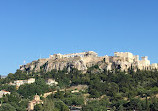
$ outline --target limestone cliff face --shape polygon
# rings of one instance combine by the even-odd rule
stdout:
[[[53,59],[55,58],[44,59],[40,59],[36,61],[34,61],[25,65],[22,65],[20,68],[20,70],[25,71],[32,71],[39,72],[40,70],[41,69],[45,71],[45,72],[49,72],[54,69],[58,70],[62,70],[65,69],[69,72],[72,68],[75,68],[79,70],[84,72],[87,71],[88,67],[90,67],[98,63],[101,59],[97,57],[72,57],[68,58],[64,57],[66,58],[59,58]]]
[[[77,53],[69,54],[64,54],[66,55],[58,54],[50,55],[50,57],[45,59],[40,59],[32,62],[25,65],[20,66],[20,70],[25,71],[27,71],[32,72],[30,71],[38,72],[41,70],[48,72],[52,71],[53,69],[60,70],[66,69],[68,72],[71,71],[72,68],[75,68],[83,72],[86,72],[88,68],[94,66],[94,65],[98,65],[100,69],[100,71],[103,71],[104,69],[108,70],[112,70],[116,68],[121,69],[123,72],[124,70],[126,71],[130,68],[132,67],[136,69],[144,70],[148,69],[146,70],[158,69],[158,64],[151,64],[150,66],[150,62],[145,55],[145,57],[142,57],[142,60],[139,60],[139,56],[136,55],[136,56],[131,53],[127,52],[116,52],[115,51],[114,56],[106,56],[98,57],[97,53],[93,52],[94,51],[90,51],[88,52]]]

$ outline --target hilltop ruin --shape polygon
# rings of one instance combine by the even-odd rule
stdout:
[[[130,68],[143,70],[151,70],[158,69],[158,63],[150,64],[150,61],[147,56],[142,57],[140,61],[138,55],[133,55],[132,53],[128,52],[116,52],[115,51],[114,56],[103,56],[99,57],[97,53],[93,51],[90,51],[86,52],[76,53],[68,54],[54,54],[49,56],[49,58],[41,59],[36,60],[38,61],[34,61],[25,65],[20,66],[20,70],[25,71],[31,71],[38,72],[42,69],[43,71],[48,72],[54,69],[58,70],[62,70],[65,69],[68,71],[69,71],[73,68],[75,68],[83,72],[86,72],[88,68],[94,66],[94,65],[98,65],[100,69],[104,70],[104,69],[108,70],[112,70],[116,68],[123,70],[121,71],[126,71]]]

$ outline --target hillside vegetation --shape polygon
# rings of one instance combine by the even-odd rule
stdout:
[[[108,108],[112,111],[136,110],[141,111],[158,111],[158,98],[157,100],[158,94],[158,70],[150,71],[142,71],[138,70],[137,72],[133,72],[132,68],[127,71],[129,72],[123,72],[118,69],[112,71],[108,71],[104,70],[101,73],[99,67],[96,65],[89,68],[86,73],[82,74],[81,72],[76,69],[72,69],[69,73],[65,70],[60,71],[54,70],[46,73],[41,71],[37,73],[32,72],[28,74],[19,70],[14,74],[10,74],[4,79],[0,79],[0,90],[6,90],[11,92],[11,94],[7,95],[0,99],[2,106],[0,107],[0,111],[26,111],[27,109],[28,101],[32,100],[33,96],[37,94],[42,96],[41,97],[45,104],[39,104],[35,106],[34,111],[69,111],[69,106],[73,106],[73,105],[82,107],[82,111],[106,111]],[[35,78],[36,80],[34,83],[21,85],[17,90],[15,86],[8,85],[8,83],[17,80],[24,80],[30,78]],[[50,86],[45,83],[45,79],[52,78],[56,80],[59,84],[56,86]],[[82,89],[75,93],[72,93],[71,88],[79,85],[85,85],[89,88],[82,90]],[[55,91],[57,92],[51,94],[45,98],[42,97],[43,93],[52,92]]]

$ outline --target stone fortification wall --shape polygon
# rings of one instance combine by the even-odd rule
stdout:
[[[140,61],[139,60],[139,56],[137,55],[133,55],[132,53],[128,52],[115,52],[114,55],[114,57],[121,57],[125,59],[129,62],[131,63],[136,62]]]
[[[93,51],[89,51],[87,52],[75,53],[69,54],[65,54],[63,55],[59,53],[59,54],[50,55],[50,58],[54,58],[55,59],[60,58],[64,58],[77,57],[86,57],[90,56],[93,57],[97,57],[98,56],[97,53],[96,53]]]
[[[137,68],[141,70],[148,70],[157,69],[158,67],[158,65],[156,64],[150,64],[150,59],[149,61],[147,56],[141,58],[141,60],[139,60],[139,56],[137,55],[133,55],[132,53],[128,52],[116,52],[115,51],[114,56],[104,56],[104,61],[109,64],[111,63],[113,65],[109,66],[111,65],[108,65],[108,69],[113,69],[113,67],[116,68],[116,66],[121,67],[121,70],[125,70],[125,71],[132,66],[133,68],[137,69]]]

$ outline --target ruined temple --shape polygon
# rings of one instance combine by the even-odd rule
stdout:
[[[98,65],[101,70],[105,70],[104,69],[108,70],[112,70],[116,68],[123,70],[121,71],[126,71],[130,68],[132,67],[133,68],[136,70],[138,69],[143,70],[153,70],[158,68],[158,63],[150,64],[150,61],[147,56],[142,57],[140,61],[138,55],[133,55],[132,53],[128,52],[116,52],[115,51],[114,56],[107,56],[107,55],[99,57],[97,53],[93,51],[89,51],[87,52],[76,53],[68,54],[54,54],[49,56],[49,58],[41,59],[34,61],[25,65],[20,66],[20,70],[25,71],[30,71],[38,72],[41,70],[48,72],[54,69],[59,70],[67,69],[65,70],[70,71],[71,71],[72,68],[75,68],[83,72],[83,73],[86,72],[88,68],[94,66],[94,65]]]

